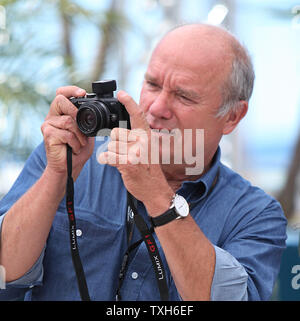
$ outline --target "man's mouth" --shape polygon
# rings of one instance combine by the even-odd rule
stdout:
[[[162,136],[174,136],[176,131],[174,129],[170,129],[161,127],[154,127],[150,125],[149,126],[151,130],[151,132],[153,135]]]
[[[157,126],[149,124],[150,129],[154,131],[169,131],[170,133],[171,129],[165,128],[167,127]]]

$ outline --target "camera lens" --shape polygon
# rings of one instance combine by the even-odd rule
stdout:
[[[77,122],[78,126],[82,133],[88,136],[96,136],[97,132],[101,129],[106,127],[107,123],[107,119],[109,116],[109,112],[104,104],[97,102],[92,103],[88,103],[82,104],[78,111],[77,116]]]
[[[95,110],[87,107],[88,108],[84,107],[80,109],[79,110],[77,116],[77,122],[80,129],[81,130],[85,133],[89,133],[95,130],[95,129],[97,122],[97,115]]]
[[[93,111],[89,109],[84,109],[80,115],[80,121],[83,126],[89,128],[94,128],[96,123],[96,117]]]

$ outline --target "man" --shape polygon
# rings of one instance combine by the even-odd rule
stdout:
[[[123,128],[113,128],[106,152],[95,153],[101,145],[92,138],[85,137],[78,129],[75,119],[77,110],[67,98],[73,96],[83,96],[86,92],[73,86],[59,88],[42,128],[44,143],[32,154],[15,184],[1,203],[2,224],[0,262],[6,269],[7,289],[0,292],[3,299],[13,298],[27,291],[26,298],[34,300],[79,300],[79,295],[69,250],[68,223],[64,198],[67,174],[66,165],[66,143],[73,149],[73,175],[75,182],[75,208],[79,248],[87,283],[92,300],[114,300],[118,291],[123,300],[159,300],[160,296],[153,267],[144,242],[131,252],[123,281],[120,287],[118,278],[123,258],[128,246],[141,238],[135,225],[129,245],[127,241],[127,189],[137,200],[137,210],[150,227],[154,221],[154,235],[167,276],[169,300],[269,300],[279,268],[286,237],[285,230],[286,222],[279,203],[220,163],[219,143],[222,136],[232,132],[247,112],[248,104],[252,91],[254,76],[250,60],[245,50],[234,37],[221,28],[195,23],[174,29],[162,39],[152,54],[142,88],[139,105],[124,91],[118,93],[118,100],[124,104],[131,117],[131,131]],[[155,138],[161,140],[168,135],[156,132],[161,129],[185,131],[190,128],[194,134],[192,145],[193,153],[197,151],[195,131],[202,128],[204,133],[204,148],[202,172],[197,171],[196,165],[186,161],[175,163],[175,137],[170,153],[169,165],[161,161],[164,151],[160,150],[160,163],[134,162]],[[172,205],[175,194],[184,196],[183,207],[189,202],[190,207],[186,217],[161,223],[161,217]],[[133,131],[139,144],[130,138]],[[186,173],[194,167],[193,175]]]

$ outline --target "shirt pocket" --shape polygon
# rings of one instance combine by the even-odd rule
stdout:
[[[90,294],[92,300],[111,300],[114,296],[116,292],[117,280],[123,254],[126,249],[126,226],[108,222],[105,218],[97,217],[93,214],[81,211],[76,218],[76,232],[78,247]],[[44,262],[46,279],[44,284],[51,293],[58,293],[63,290],[67,298],[71,300],[74,298],[68,296],[69,293],[77,293],[75,275],[71,257],[70,248],[69,223],[67,213],[58,211],[54,219],[47,243]]]

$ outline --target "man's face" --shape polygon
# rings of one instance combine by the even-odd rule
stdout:
[[[212,46],[208,46],[204,43],[202,48],[193,48],[186,45],[180,45],[180,41],[174,41],[174,39],[169,39],[158,46],[151,58],[145,77],[140,97],[140,105],[144,112],[148,123],[152,129],[180,129],[183,133],[185,129],[191,129],[193,134],[193,149],[195,153],[196,136],[195,138],[196,129],[204,129],[204,160],[205,166],[209,162],[217,147],[223,133],[224,120],[215,117],[222,103],[221,90],[221,86],[224,80],[224,68],[220,62],[217,54],[214,54]]]

